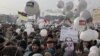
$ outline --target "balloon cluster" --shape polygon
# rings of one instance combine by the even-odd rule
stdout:
[[[97,31],[91,29],[87,29],[86,31],[81,32],[80,37],[81,40],[85,41],[89,41],[98,39],[99,35]]]
[[[67,18],[71,19],[75,18],[74,23],[74,27],[76,30],[81,32],[82,31],[87,27],[88,23],[87,21],[90,20],[92,20],[91,15],[91,13],[87,10],[86,9],[88,4],[87,3],[85,0],[81,0],[77,1],[79,2],[76,8],[75,7],[75,11],[73,11],[74,7],[74,3],[72,1],[68,1],[65,5],[64,2],[61,0],[60,0],[57,5],[58,8],[63,8],[63,14],[66,15]],[[83,24],[80,24],[81,23]]]
[[[67,16],[65,17],[72,18],[74,14],[73,13],[71,10],[73,9],[74,5],[72,1],[68,1],[70,2],[67,2],[64,8],[63,13]]]

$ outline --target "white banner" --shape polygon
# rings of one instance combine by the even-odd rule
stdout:
[[[70,27],[66,28],[68,27],[63,27],[61,28],[60,37],[60,41],[66,41],[64,40],[68,37],[71,37],[74,42],[78,42],[78,31],[77,31]]]

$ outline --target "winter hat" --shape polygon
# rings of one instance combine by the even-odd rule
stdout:
[[[37,44],[35,45],[40,46],[40,42],[39,39],[33,39],[32,41],[32,45]]]
[[[45,52],[44,56],[52,56],[51,53],[47,52]]]
[[[42,54],[38,53],[34,54],[31,56],[44,56]]]

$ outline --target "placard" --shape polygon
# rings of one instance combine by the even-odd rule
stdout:
[[[77,31],[70,27],[63,27],[61,28],[60,37],[60,41],[66,41],[64,40],[68,37],[71,37],[74,42],[78,42],[78,31]]]
[[[93,11],[93,22],[94,24],[99,23],[100,23],[100,8],[96,9]]]

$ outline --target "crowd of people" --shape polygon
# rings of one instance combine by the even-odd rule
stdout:
[[[89,51],[90,47],[96,45],[99,47],[99,44],[98,46],[97,43],[96,39],[95,41],[84,42],[80,40],[78,43],[74,43],[72,39],[70,38],[69,38],[63,42],[59,41],[60,36],[60,32],[61,26],[59,26],[55,28],[51,29],[51,28],[46,29],[48,30],[48,32],[47,36],[44,36],[44,37],[39,34],[41,29],[37,28],[39,27],[34,27],[33,25],[35,32],[31,32],[28,36],[27,32],[23,31],[25,30],[19,26],[15,25],[7,25],[9,24],[5,25],[1,24],[0,27],[0,56],[88,56]],[[19,33],[16,32],[16,29],[19,28],[21,29]],[[99,33],[100,31],[98,29],[94,29],[97,30]],[[68,25],[67,26],[68,28]]]

